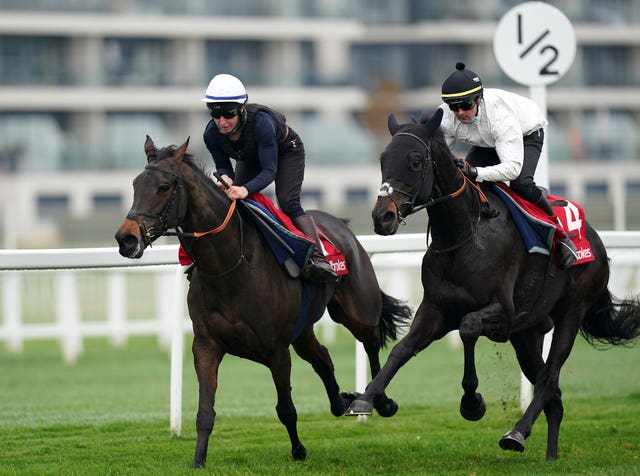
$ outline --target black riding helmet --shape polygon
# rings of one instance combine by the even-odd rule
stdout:
[[[456,70],[443,82],[442,86],[441,95],[444,102],[448,104],[453,104],[471,100],[482,95],[483,87],[480,77],[472,71],[467,69],[463,61],[456,63]]]

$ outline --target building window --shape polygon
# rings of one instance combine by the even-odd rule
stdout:
[[[232,74],[238,77],[245,85],[258,84],[264,84],[264,72],[266,69],[263,63],[267,53],[264,42],[248,40],[246,41],[217,41],[207,41],[206,46],[206,66],[207,78],[204,78],[204,82],[208,82],[214,75],[222,73]]]
[[[65,85],[70,83],[70,71],[68,61],[68,39],[56,37],[34,37],[12,36],[0,36],[0,84],[9,85]]]
[[[163,86],[168,84],[168,77],[170,56],[168,50],[166,41],[157,39],[135,39],[107,38],[104,43],[103,54],[103,61],[106,85],[111,86]]]
[[[586,86],[629,86],[640,83],[638,79],[634,74],[634,67],[633,54],[630,47],[622,46],[583,46],[584,81]]]

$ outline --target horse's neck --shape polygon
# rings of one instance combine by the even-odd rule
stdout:
[[[183,184],[185,194],[188,201],[185,214],[182,225],[185,231],[194,232],[201,232],[216,228],[223,222],[230,207],[230,203],[223,194],[219,193],[211,188],[211,184],[204,182],[210,179],[191,171],[186,175]]]
[[[477,205],[473,197],[473,192],[470,183],[466,182],[449,156],[438,158],[435,163],[436,174],[435,186],[439,189],[439,198],[451,196],[428,209],[432,238],[435,243],[439,243],[441,248],[454,245],[471,234],[475,225],[473,217],[477,215]]]

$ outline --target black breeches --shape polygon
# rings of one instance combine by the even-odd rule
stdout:
[[[537,186],[534,180],[534,176],[540,156],[544,139],[544,131],[541,129],[523,137],[524,152],[522,169],[518,177],[510,182],[510,187],[519,195],[528,201],[537,204],[544,197],[541,190]],[[494,148],[485,148],[473,146],[467,155],[466,160],[475,167],[481,167],[495,165],[500,163],[498,156]]]

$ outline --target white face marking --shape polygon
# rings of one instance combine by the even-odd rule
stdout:
[[[381,197],[386,197],[390,196],[393,192],[393,188],[390,183],[386,182],[383,182],[378,192],[378,196]]]

